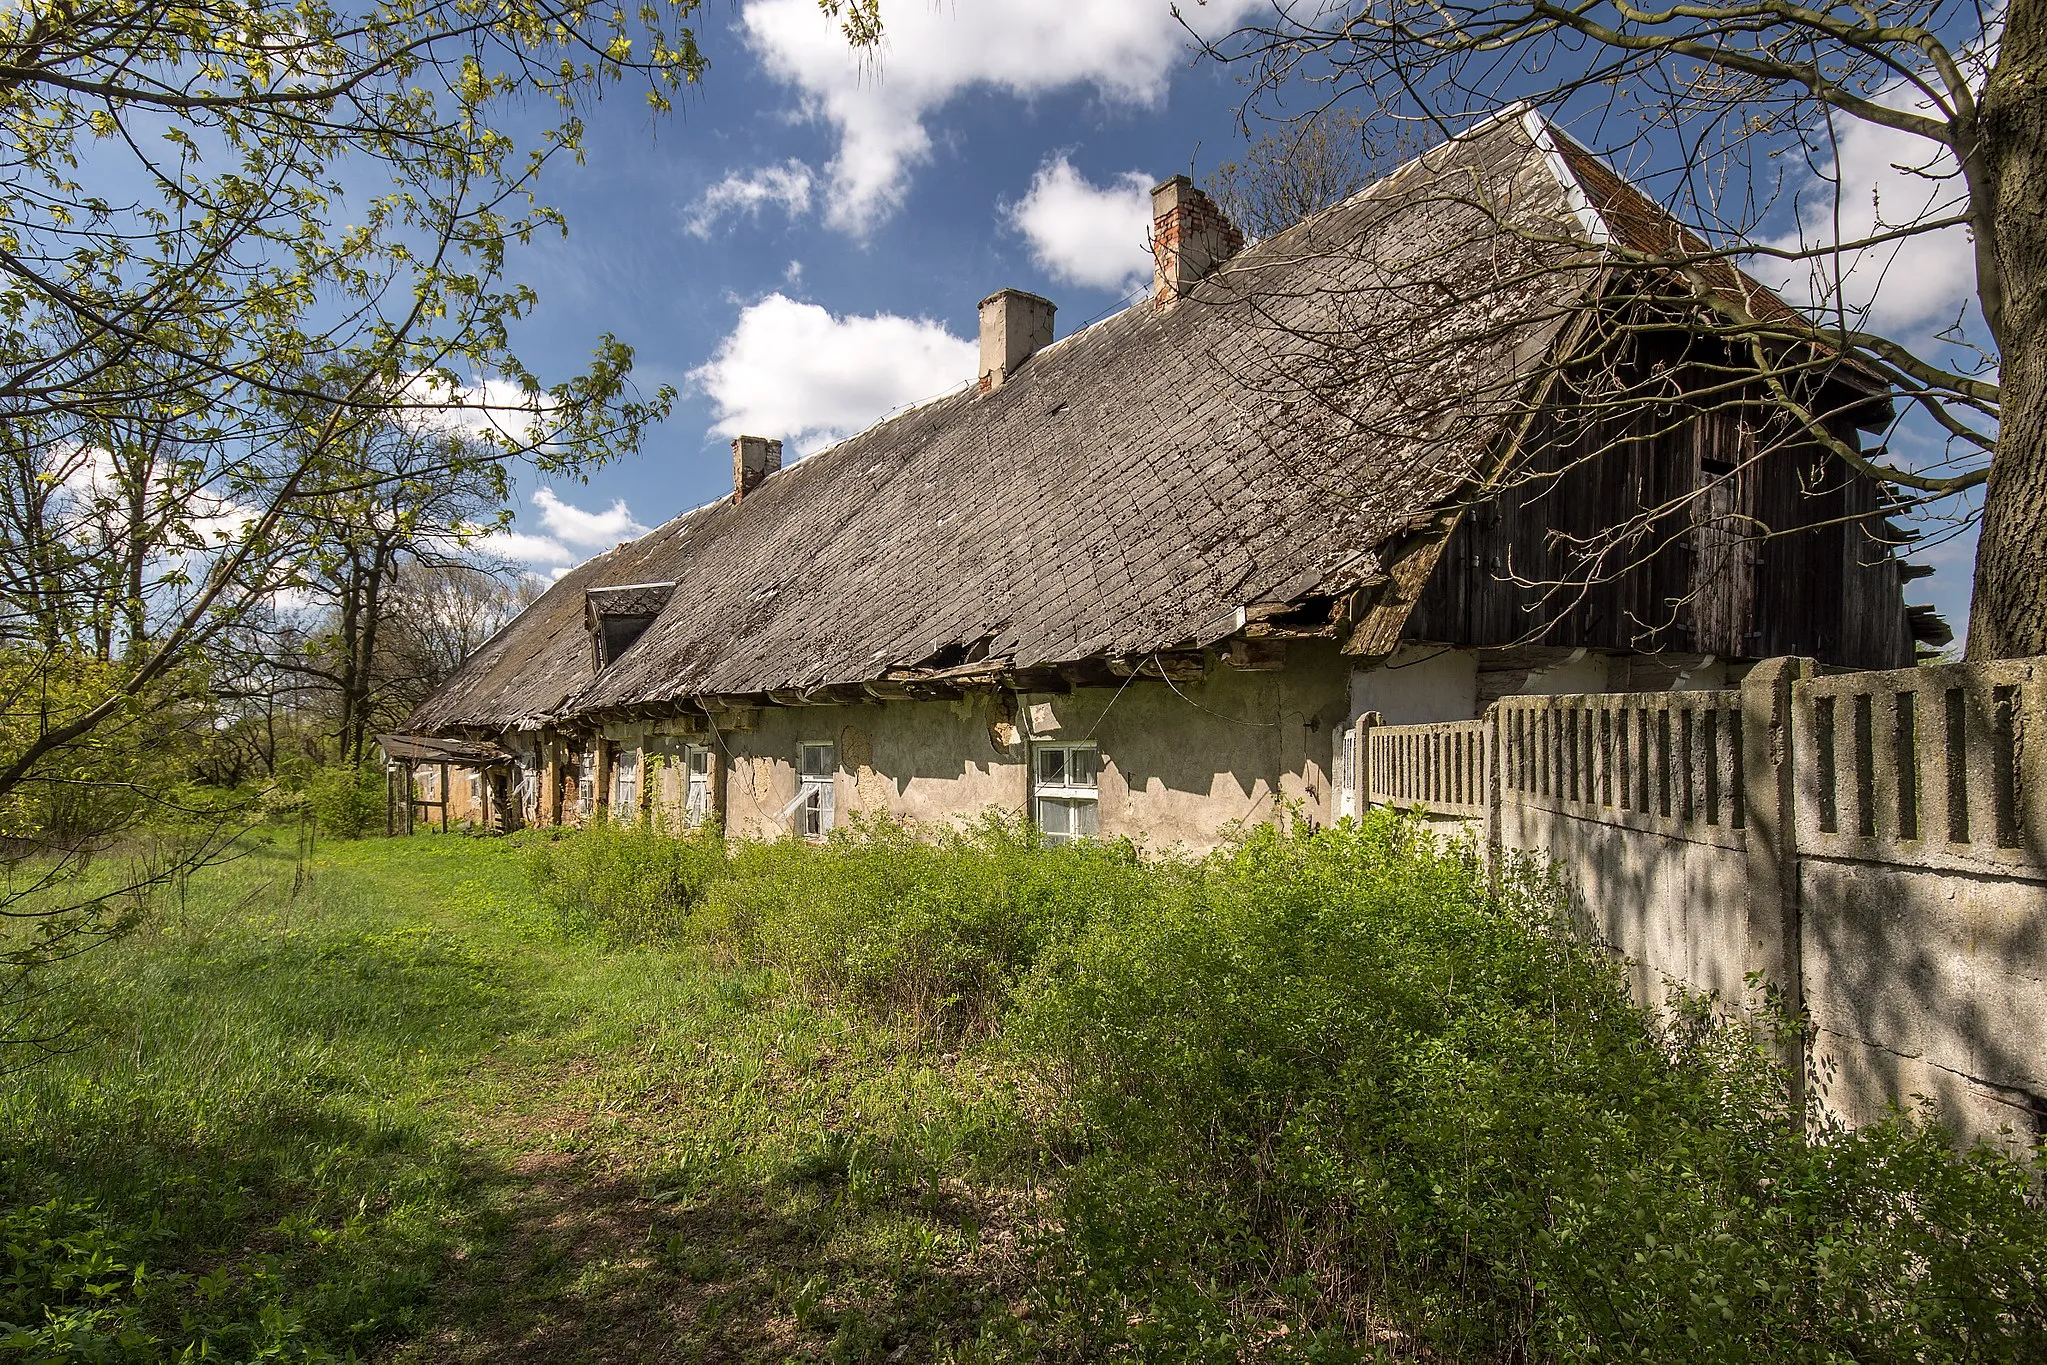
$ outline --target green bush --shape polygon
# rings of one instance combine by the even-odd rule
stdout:
[[[787,969],[806,987],[822,996],[885,1012],[919,1029],[947,1030],[992,1028],[1014,987],[1050,947],[1070,939],[1099,916],[1117,920],[1185,872],[1177,863],[1142,864],[1127,845],[1091,842],[1051,846],[1026,822],[991,813],[973,824],[924,837],[898,823],[862,818],[836,831],[822,848],[790,841],[740,846],[726,878],[708,889],[703,930],[715,948],[749,965]]]
[[[1540,888],[1510,887],[1502,905],[1471,860],[1440,850],[1412,824],[1381,814],[1313,836],[1261,828],[1190,876],[1176,873],[1039,960],[1011,1024],[1016,1044],[1066,1106],[1082,1158],[1070,1173],[1054,1260],[1065,1268],[1063,1320],[1082,1356],[1131,1351],[1158,1359],[1237,1359],[1250,1342],[1274,1357],[1355,1358],[1371,1338],[1472,1358],[1584,1360],[2047,1360],[2047,1222],[2027,1204],[2029,1172],[1987,1151],[1956,1156],[1938,1130],[1908,1117],[1809,1143],[1757,1041],[1695,1012],[1667,1029],[1632,1004],[1617,968],[1561,931]]]
[[[558,837],[525,840],[527,868],[540,900],[559,924],[572,930],[594,932],[622,945],[682,941],[690,935],[690,915],[709,883],[725,874],[725,843],[714,829],[673,835],[656,822],[618,824],[601,821]]]
[[[367,763],[360,766],[326,766],[313,769],[303,781],[304,800],[316,818],[318,831],[324,836],[348,839],[360,838],[383,833],[386,823],[387,777],[377,764]]]

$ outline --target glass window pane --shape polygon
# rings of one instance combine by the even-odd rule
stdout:
[[[1071,752],[1069,764],[1069,785],[1081,787],[1093,787],[1096,783],[1096,750],[1091,746],[1077,746]]]
[[[689,751],[689,770],[693,776],[707,775],[709,754],[707,749],[699,746],[692,746]]]
[[[1066,837],[1072,833],[1069,807],[1066,802],[1051,798],[1041,798],[1038,803],[1038,815],[1037,822],[1042,832],[1051,837]]]
[[[1073,817],[1073,832],[1079,837],[1094,837],[1098,830],[1098,803],[1092,800],[1082,800],[1074,802]]]
[[[1039,751],[1039,782],[1050,785],[1063,785],[1065,781],[1066,759],[1066,751],[1058,748],[1046,748]]]
[[[801,747],[802,773],[806,778],[830,775],[834,767],[834,746],[828,743],[805,744]]]

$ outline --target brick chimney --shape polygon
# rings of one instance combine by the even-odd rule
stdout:
[[[734,476],[734,500],[739,501],[771,475],[780,470],[783,444],[781,440],[755,436],[739,436],[732,441]]]
[[[1173,177],[1152,189],[1153,220],[1152,245],[1155,263],[1153,303],[1167,304],[1190,290],[1194,284],[1244,247],[1243,233],[1228,220],[1210,198],[1184,175]]]
[[[1003,289],[981,301],[979,308],[980,346],[979,391],[985,394],[997,388],[1033,354],[1052,342],[1055,305],[1045,298],[1015,289]]]

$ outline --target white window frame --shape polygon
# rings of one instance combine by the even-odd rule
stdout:
[[[610,797],[611,819],[628,823],[637,819],[638,809],[640,754],[638,749],[620,745],[614,755],[611,766],[612,783]]]
[[[587,821],[593,816],[595,808],[595,778],[597,763],[597,752],[593,747],[581,750],[577,757],[576,770],[576,809],[579,820]]]
[[[1048,843],[1067,844],[1099,834],[1099,781],[1101,758],[1097,745],[1091,741],[1064,743],[1038,743],[1031,746],[1032,820]],[[1076,780],[1077,772],[1086,771],[1086,781]],[[1074,762],[1077,755],[1084,756],[1084,765]],[[1047,817],[1054,810],[1061,813],[1049,821]]]
[[[683,822],[686,828],[699,828],[711,819],[712,784],[711,752],[708,745],[686,744],[683,751],[684,781]]]
[[[799,743],[796,766],[798,793],[794,815],[795,832],[808,839],[821,840],[829,834],[835,823],[835,781],[837,766],[836,744],[831,741],[806,741]]]

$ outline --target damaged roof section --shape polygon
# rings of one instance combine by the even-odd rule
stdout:
[[[1586,199],[1532,117],[1502,117],[1423,156],[1340,206],[1244,251],[1180,299],[1144,302],[1035,352],[991,392],[962,391],[905,413],[577,568],[473,656],[406,723],[411,731],[522,726],[573,713],[1053,666],[1070,661],[1137,658],[1213,645],[1291,602],[1349,602],[1362,638],[1392,639],[1412,594],[1418,537],[1441,539],[1439,511],[1488,470],[1529,381],[1598,284]],[[594,652],[589,634],[629,604],[645,607],[664,597],[628,647]],[[1406,356],[1446,354],[1450,362],[1419,367]]]

